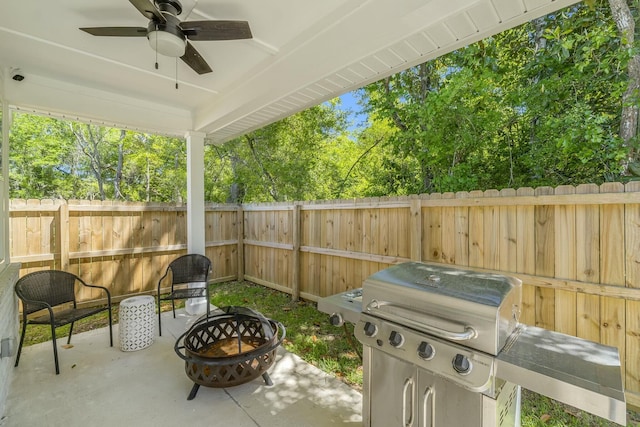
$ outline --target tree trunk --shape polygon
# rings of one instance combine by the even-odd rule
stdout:
[[[151,181],[150,164],[150,160],[148,155],[146,158],[146,173],[145,177],[146,181],[145,191],[146,193],[146,202],[150,202],[151,199],[150,194],[150,185]]]
[[[114,199],[125,199],[121,191],[121,186],[122,176],[124,157],[124,141],[126,134],[126,130],[121,130],[120,137],[118,145],[118,158],[116,170],[116,176],[114,182]]]
[[[640,55],[634,55],[629,61],[627,70],[628,78],[627,88],[622,98],[622,104],[620,130],[620,136],[624,142],[627,152],[627,156],[623,162],[623,174],[627,175],[631,174],[638,175],[638,173],[633,173],[638,167],[638,151],[636,147],[636,137],[638,129],[638,92],[640,88]],[[627,0],[609,0],[612,15],[620,34],[623,49],[632,49],[634,44],[635,32],[635,21]]]
[[[260,168],[264,177],[266,181],[265,186],[267,191],[272,198],[276,202],[281,201],[278,193],[277,186],[276,182],[272,174],[266,169],[256,151],[254,138],[251,136],[245,136],[245,139],[247,142],[254,159]]]
[[[100,199],[104,201],[106,197],[104,189],[103,165],[99,147],[102,140],[102,134],[101,136],[97,130],[97,136],[92,125],[87,124],[83,126],[79,124],[76,128],[71,122],[70,127],[82,152],[89,158],[89,166],[98,184]],[[86,135],[84,131],[86,128]]]

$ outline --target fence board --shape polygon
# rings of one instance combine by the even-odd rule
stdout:
[[[536,258],[535,263],[537,276],[554,277],[555,271],[555,237],[554,218],[555,210],[553,206],[535,206],[535,234]],[[555,329],[555,289],[539,288],[536,288],[536,306],[535,325],[547,329]],[[547,195],[553,193],[553,189],[549,187],[542,187],[535,190],[535,195]]]
[[[535,241],[535,206],[516,206],[517,215],[516,254],[516,272],[535,275],[535,258],[536,254]],[[520,321],[526,324],[535,325],[535,321],[536,287],[524,282],[522,288],[522,307]],[[525,187],[517,190],[516,194],[518,198],[534,196],[534,191],[532,188]]]
[[[600,278],[599,260],[600,252],[599,207],[595,205],[577,205],[575,209],[576,268],[575,274],[577,280],[588,282],[599,282]],[[576,293],[576,336],[596,341],[601,341],[601,308],[602,302],[600,296]],[[576,194],[599,194],[599,187],[594,184],[576,186]]]
[[[40,213],[36,211],[27,212],[26,225],[26,234],[27,254],[38,254],[41,250],[41,232]],[[28,200],[26,205],[33,207],[40,206],[41,204],[39,200]]]
[[[469,266],[469,207],[454,207],[455,223],[455,234],[453,238],[455,242],[455,264],[462,266]],[[456,193],[456,198],[468,198],[469,194],[466,192]]]
[[[499,264],[498,269],[502,271],[511,272],[516,272],[517,268],[518,249],[517,240],[518,221],[517,210],[516,206],[499,206],[499,229],[500,233],[499,250]],[[516,191],[512,189],[505,189],[500,191],[500,197],[511,198],[516,196]]]
[[[37,254],[48,253],[54,254],[55,242],[54,222],[55,218],[55,203],[52,199],[41,200],[40,205],[43,210],[39,213],[40,219],[40,225],[39,225],[41,236],[40,247]],[[55,269],[55,264],[53,266]]]
[[[455,207],[445,207],[440,210],[442,215],[441,222],[442,226],[441,241],[442,243],[441,248],[441,262],[448,264],[456,264],[456,239],[450,237],[457,235],[456,234],[456,226]],[[455,199],[455,194],[451,193],[442,194],[444,199]]]
[[[576,210],[574,205],[555,206],[554,220],[555,256],[555,277],[573,280],[576,278]],[[560,290],[556,290],[555,297],[555,313],[556,331],[575,336],[577,328],[577,301],[575,292]],[[571,186],[562,186],[555,189],[555,193],[564,195],[575,194],[575,188]]]
[[[389,213],[386,209],[385,211],[378,210],[378,226],[376,234],[378,235],[376,253],[387,256],[389,253],[389,225],[390,227]]]
[[[599,296],[595,295],[590,295],[579,293],[575,293],[576,303],[576,336],[593,341],[599,342],[601,338],[600,323],[600,308],[601,300]]]
[[[423,214],[424,223],[423,228],[426,231],[422,254],[424,260],[427,261],[441,262],[441,256],[443,240],[442,237],[442,208],[438,207],[429,207]],[[434,194],[431,198],[441,198],[441,194]]]
[[[379,220],[378,215],[379,209],[368,209],[369,216],[368,221],[368,238],[366,239],[367,243],[365,252],[373,254],[381,254],[378,241],[380,236],[378,228],[379,228]]]
[[[640,288],[640,205],[636,204],[627,204],[625,207],[625,228],[624,232],[626,245],[625,250],[626,255],[625,266],[626,277],[625,286],[636,288]],[[630,182],[625,187],[625,192],[640,192],[640,182]]]
[[[640,302],[636,301],[626,301],[626,313],[627,317],[626,326],[626,360],[629,362],[626,366],[626,381],[625,386],[627,390],[640,394],[640,362],[639,358],[640,350]]]
[[[602,283],[612,284],[624,286],[625,282],[624,277],[625,256],[624,255],[624,205],[620,204],[616,205],[605,205],[601,206],[600,228],[607,231],[602,234],[601,245],[601,279]],[[601,193],[605,193],[624,192],[624,187],[618,183],[606,183],[601,185]]]

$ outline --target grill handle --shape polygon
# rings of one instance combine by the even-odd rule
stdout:
[[[402,324],[415,327],[441,338],[452,341],[465,341],[474,339],[478,336],[477,332],[472,326],[457,324],[442,319],[438,319],[421,312],[385,301],[372,300],[366,307],[366,311],[391,321]],[[455,332],[414,320],[416,318],[423,318],[426,317],[431,317],[439,323],[445,323],[459,326],[464,329],[464,332]]]
[[[434,391],[432,387],[427,387],[424,393],[423,398],[423,417],[424,427],[427,427],[427,421],[430,420],[429,427],[434,427],[435,423],[435,400]],[[431,399],[430,417],[427,416],[428,412],[428,403]]]
[[[402,399],[403,407],[403,427],[411,427],[413,424],[413,407],[412,403],[413,399],[413,378],[407,378],[404,383],[403,392],[403,401]],[[408,401],[411,402],[411,406],[408,410],[407,405]],[[411,390],[411,397],[412,398],[408,399],[409,390]],[[407,413],[409,415],[407,418]]]

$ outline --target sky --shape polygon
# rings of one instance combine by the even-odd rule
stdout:
[[[341,104],[338,108],[348,113],[348,131],[358,131],[366,126],[367,119],[367,115],[362,112],[362,108],[357,102],[358,99],[353,92],[348,92],[340,96]]]

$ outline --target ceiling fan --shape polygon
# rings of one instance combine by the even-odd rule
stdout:
[[[162,55],[173,57],[179,57],[198,74],[210,73],[212,69],[189,41],[211,41],[245,39],[253,38],[248,22],[243,21],[214,20],[181,22],[178,17],[182,12],[182,4],[177,0],[129,0],[132,5],[150,21],[147,27],[101,27],[79,28],[83,31],[95,36],[126,37],[147,37],[152,48]]]

